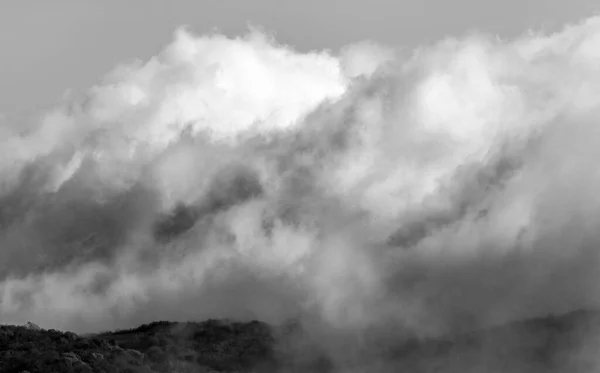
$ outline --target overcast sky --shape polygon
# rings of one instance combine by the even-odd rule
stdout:
[[[67,89],[79,91],[92,85],[117,64],[136,58],[146,58],[157,53],[171,38],[174,29],[183,23],[199,34],[215,28],[231,36],[243,33],[249,23],[261,26],[276,34],[278,41],[293,45],[300,50],[328,48],[335,50],[348,43],[369,39],[396,46],[409,47],[438,39],[446,35],[459,35],[469,30],[476,29],[506,37],[513,36],[531,28],[555,29],[565,22],[575,21],[598,12],[600,4],[597,0],[385,0],[358,1],[354,0],[142,0],[5,0],[0,3],[0,44],[3,57],[0,61],[0,114],[36,113],[55,104]]]

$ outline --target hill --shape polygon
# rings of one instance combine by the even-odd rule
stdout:
[[[69,372],[104,373],[123,372],[127,373],[256,372],[333,372],[337,371],[394,372],[462,372],[492,373],[499,372],[594,372],[600,365],[597,353],[600,349],[600,313],[580,311],[560,316],[521,321],[495,328],[437,339],[399,341],[375,347],[363,356],[348,356],[346,360],[320,353],[317,347],[299,352],[297,340],[308,341],[298,325],[276,328],[257,321],[245,323],[220,320],[210,320],[198,323],[177,323],[162,321],[143,325],[133,329],[108,332],[87,336],[79,336],[73,333],[41,329],[32,324],[21,326],[0,325],[0,373],[38,373]]]

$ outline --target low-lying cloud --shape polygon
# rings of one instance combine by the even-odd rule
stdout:
[[[84,332],[127,327],[157,319],[196,320],[208,317],[256,318],[273,322],[304,316],[339,330],[357,331],[393,322],[401,332],[422,336],[483,326],[534,315],[598,306],[600,277],[597,227],[600,223],[600,173],[594,164],[600,153],[600,18],[592,18],[551,35],[529,34],[514,40],[499,40],[483,34],[441,41],[408,54],[369,42],[346,47],[338,54],[319,52],[301,54],[257,31],[233,40],[220,35],[197,36],[179,29],[173,42],[152,59],[118,67],[83,98],[70,102],[27,126],[0,119],[0,321],[10,323],[35,322],[41,326]]]

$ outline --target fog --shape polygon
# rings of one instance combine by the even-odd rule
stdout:
[[[235,39],[216,34],[196,35],[182,28],[175,33],[173,41],[153,58],[117,67],[86,93],[28,123],[0,117],[0,318],[3,323],[35,322],[42,327],[85,332],[130,327],[155,320],[185,321],[212,318],[260,319],[274,324],[298,317],[329,336],[385,329],[387,334],[424,337],[485,327],[530,317],[598,306],[600,277],[597,227],[600,223],[600,173],[595,165],[600,154],[600,17],[568,25],[555,34],[528,33],[509,41],[481,33],[452,37],[409,51],[365,41],[331,52],[300,53],[256,29]]]

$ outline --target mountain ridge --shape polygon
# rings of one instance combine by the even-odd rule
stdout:
[[[363,353],[353,356],[349,349],[344,357],[329,353],[328,349],[313,338],[297,323],[274,326],[258,321],[243,322],[211,319],[200,322],[180,322],[158,321],[132,328],[84,335],[40,328],[31,322],[23,326],[0,325],[0,373],[45,373],[60,372],[111,373],[116,372],[139,373],[246,372],[268,373],[283,372],[344,372],[349,371],[394,372],[401,371],[414,372],[590,372],[600,366],[600,361],[594,352],[600,345],[600,311],[582,310],[561,315],[532,318],[490,328],[436,338],[410,339],[388,342],[384,345],[364,346]]]

